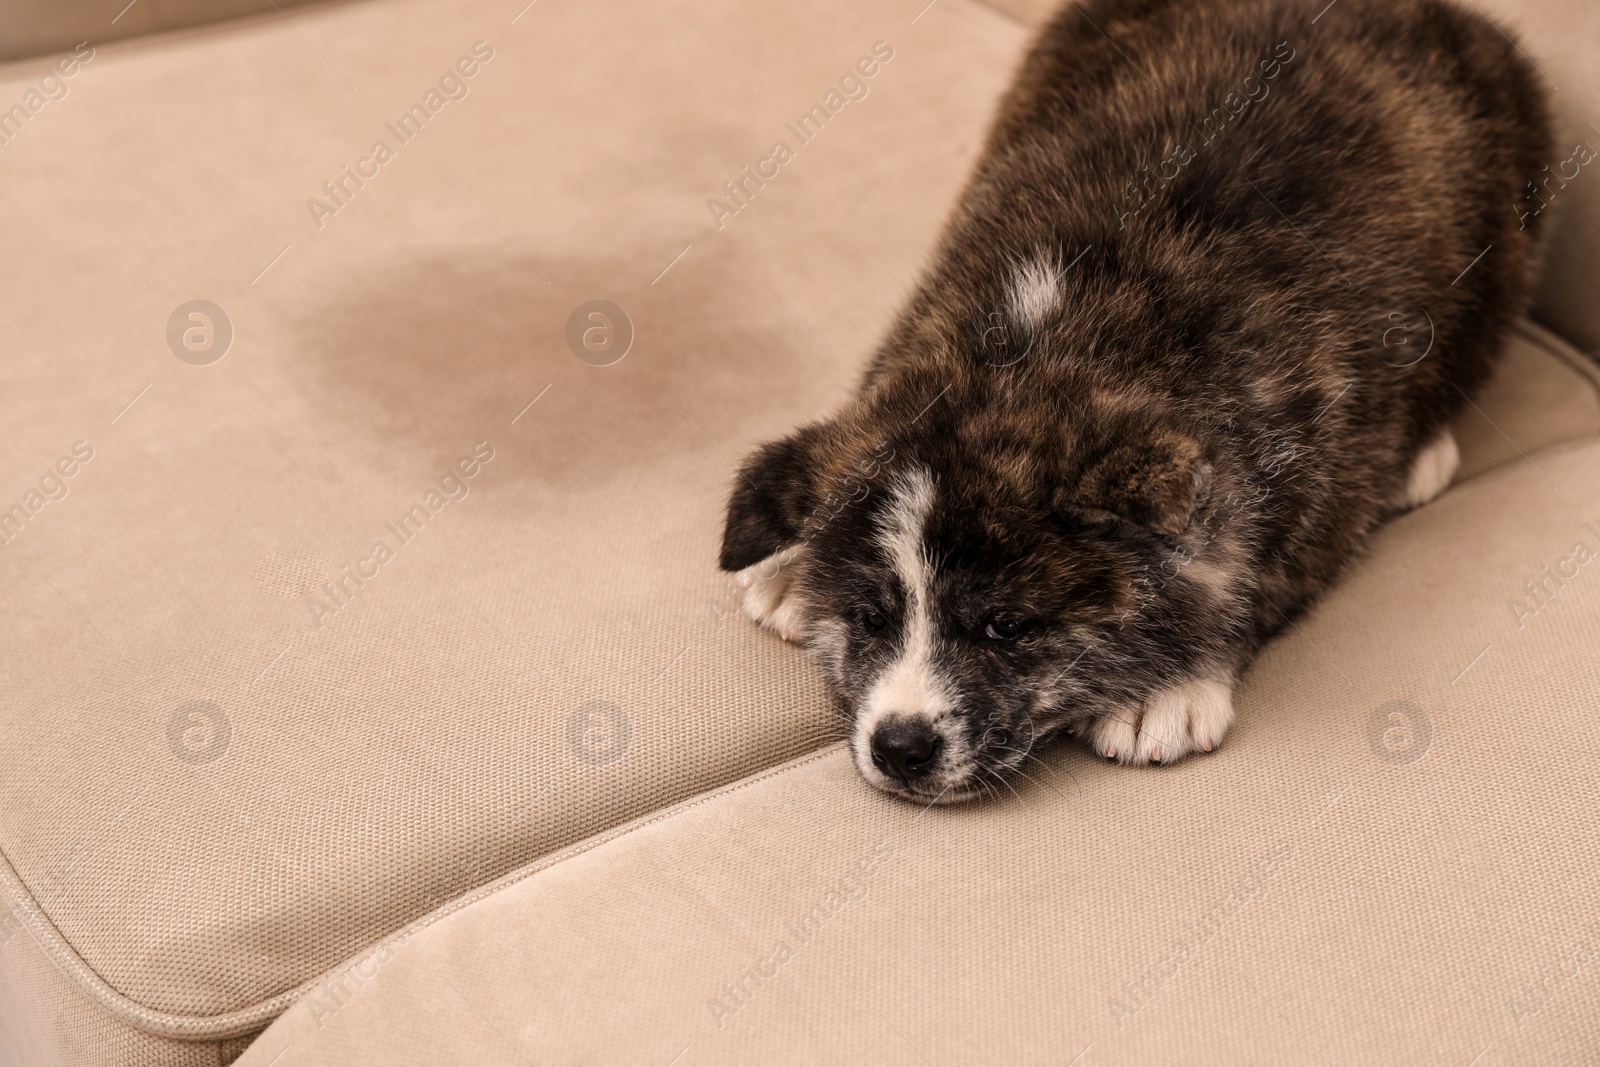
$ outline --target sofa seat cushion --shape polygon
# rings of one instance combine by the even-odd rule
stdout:
[[[1458,415],[1453,428],[1461,453],[1461,465],[1455,479],[1457,484],[1547,449],[1600,436],[1600,363],[1536,324],[1523,319],[1517,325],[1486,388]]]
[[[985,6],[947,0],[912,22],[898,5],[827,0],[802,10],[705,0],[674,6],[441,4],[394,0],[103,47],[6,148],[0,186],[13,206],[4,279],[5,503],[22,507],[0,550],[0,581],[12,620],[0,717],[0,866],[16,951],[40,952],[73,994],[139,1035],[215,1041],[259,1030],[330,968],[480,886],[643,815],[786,760],[834,736],[821,685],[801,653],[744,623],[714,562],[731,459],[844,398],[921,265],[1026,33]],[[1531,434],[1520,451],[1597,432],[1595,394],[1559,340],[1523,333],[1510,341],[1514,375],[1479,405],[1493,427]],[[1523,459],[1488,431],[1462,434],[1470,471]],[[25,60],[0,75],[5,100],[25,92],[39,65]],[[831,117],[804,142],[789,130],[816,106]]]
[[[4,505],[24,506],[0,553],[9,618],[0,722],[0,879],[12,908],[10,950],[41,951],[82,995],[138,1031],[196,1040],[257,1031],[327,967],[475,887],[594,834],[825,743],[834,729],[820,683],[800,652],[743,623],[715,561],[731,461],[772,433],[828,410],[848,392],[956,192],[1024,32],[987,8],[961,5],[911,24],[895,6],[830,0],[803,10],[732,3],[531,5],[397,1],[292,11],[263,21],[103,46],[4,149],[0,188],[13,208],[3,275]],[[47,63],[5,66],[0,99],[21,98]],[[787,130],[816,107],[830,118],[806,143]],[[602,299],[630,319],[597,326],[582,308]]]
[[[1248,672],[1238,695],[1239,722],[1218,752],[1165,768],[1122,769],[1065,744],[1045,749],[1012,791],[988,802],[922,811],[862,784],[842,749],[812,756],[674,809],[496,886],[407,937],[330,974],[250,1047],[240,1067],[472,1062],[726,1064],[879,1063],[1105,1064],[1594,1063],[1600,998],[1600,826],[1589,814],[1600,690],[1593,638],[1600,629],[1600,443],[1592,442],[1492,471],[1384,529],[1370,558]],[[1542,566],[1582,557],[1576,575],[1532,617],[1512,608]]]

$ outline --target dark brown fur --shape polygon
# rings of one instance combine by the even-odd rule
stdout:
[[[894,642],[854,620],[893,615],[897,595],[873,539],[898,477],[926,469],[938,488],[923,547],[937,565],[942,668],[961,695],[977,766],[1003,771],[1038,737],[1128,709],[1175,680],[1205,672],[1232,679],[1264,642],[1325,590],[1394,508],[1414,458],[1486,380],[1509,323],[1524,309],[1536,268],[1539,218],[1522,216],[1526,185],[1553,158],[1545,103],[1535,75],[1493,24],[1439,0],[1341,0],[1311,23],[1320,5],[1282,0],[1149,0],[1065,7],[1041,33],[999,109],[983,155],[946,228],[933,263],[868,370],[858,397],[835,417],[757,452],[736,482],[720,563],[736,571],[796,545],[792,591],[808,637],[843,704],[853,706]],[[1019,267],[1042,257],[1060,271],[1057,308],[1030,329],[1009,294]],[[1016,639],[984,642],[984,620],[1003,615],[1025,621]],[[1395,348],[1397,322],[1411,331],[1409,350]]]

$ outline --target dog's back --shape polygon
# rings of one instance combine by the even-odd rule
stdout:
[[[863,392],[867,406],[898,407],[897,392],[923,396],[925,380],[948,378],[951,418],[984,406],[1002,377],[1034,398],[1031,419],[1113,425],[1115,412],[1146,407],[1152,425],[1174,419],[1236,454],[1218,489],[1245,494],[1262,469],[1296,468],[1276,483],[1251,534],[1274,605],[1260,620],[1264,633],[1326,583],[1405,493],[1410,464],[1486,379],[1506,329],[1527,302],[1543,220],[1529,188],[1553,157],[1539,76],[1492,22],[1438,0],[1338,0],[1320,12],[1300,0],[1154,1],[1065,6],[1041,34],[1000,109],[985,152],[946,230],[935,265],[869,372]]]

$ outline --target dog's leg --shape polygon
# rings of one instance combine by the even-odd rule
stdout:
[[[803,548],[795,545],[734,574],[734,584],[743,591],[742,606],[745,613],[758,624],[773,631],[786,641],[799,642],[804,634],[797,600],[792,594],[793,576]]]
[[[1155,693],[1140,706],[1097,718],[1088,731],[1090,743],[1101,756],[1126,764],[1169,763],[1195,751],[1212,751],[1222,740],[1233,720],[1232,681],[1200,676]]]
[[[1418,507],[1436,498],[1448,487],[1459,466],[1460,458],[1458,448],[1452,432],[1447,426],[1435,439],[1421,450],[1414,459],[1405,488],[1396,504],[1407,509]]]

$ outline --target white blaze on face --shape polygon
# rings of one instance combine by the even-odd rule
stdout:
[[[1053,259],[1041,256],[1019,266],[1012,279],[1009,297],[1010,310],[1014,318],[1031,332],[1039,327],[1055,309],[1060,299],[1059,279],[1060,271]]]
[[[935,670],[936,638],[930,599],[932,567],[922,547],[924,525],[934,497],[933,481],[927,470],[914,470],[896,484],[884,515],[879,519],[878,540],[907,596],[897,657],[870,684],[858,713],[853,749],[862,768],[870,767],[870,740],[879,723],[888,716],[921,717],[935,723],[955,705]]]

